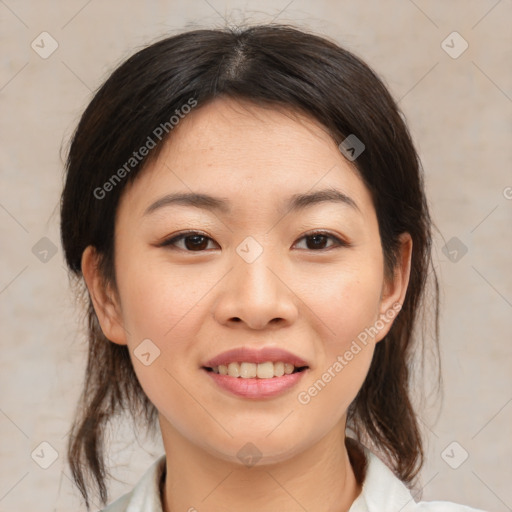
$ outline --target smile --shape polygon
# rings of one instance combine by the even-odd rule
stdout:
[[[201,367],[206,375],[213,381],[217,388],[232,395],[248,399],[269,399],[283,394],[287,391],[296,386],[303,377],[309,371],[309,367],[296,367],[289,363],[273,362],[257,363],[243,363],[234,362],[227,365],[221,365],[217,367]]]
[[[268,379],[290,374],[302,371],[308,367],[305,366],[297,367],[290,363],[268,361],[263,363],[237,362],[232,362],[226,365],[222,365],[206,368],[216,374],[225,375],[236,378],[249,379],[253,378]]]

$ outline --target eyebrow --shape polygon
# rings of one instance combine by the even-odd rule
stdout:
[[[229,200],[202,193],[174,193],[163,196],[146,208],[143,215],[146,216],[161,208],[173,205],[193,206],[197,208],[215,211],[225,214],[231,213],[231,208]],[[299,211],[316,204],[331,202],[348,206],[351,208],[360,212],[359,207],[353,199],[337,189],[331,188],[302,194],[295,194],[290,197],[284,207],[290,212]]]

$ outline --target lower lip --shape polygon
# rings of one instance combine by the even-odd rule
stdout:
[[[281,394],[295,386],[307,371],[307,369],[303,371],[268,379],[252,378],[237,378],[219,374],[209,371],[203,369],[213,380],[219,387],[232,393],[232,394],[246,398],[257,399],[273,397]]]

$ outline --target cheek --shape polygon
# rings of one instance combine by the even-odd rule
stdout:
[[[329,327],[324,329],[324,335],[319,350],[322,354],[319,366],[315,368],[308,382],[299,390],[296,398],[299,405],[299,410],[307,422],[307,417],[322,418],[316,427],[310,426],[313,430],[321,425],[326,429],[336,423],[343,417],[362,386],[366,377],[373,357],[375,345],[367,330],[372,326],[377,302],[373,293],[363,294],[360,287],[346,288],[354,293],[333,295],[328,307],[325,306],[323,319]]]
[[[190,319],[193,318],[201,300],[215,284],[214,276],[208,277],[204,271],[192,272],[190,268],[184,268],[182,272],[174,266],[156,261],[150,261],[142,265],[133,258],[131,260],[119,258],[119,275],[123,277],[123,281],[119,283],[120,293],[123,299],[122,306],[122,315],[124,324],[129,333],[130,344],[134,345],[144,338],[154,339],[162,348],[171,341],[180,338],[180,333],[186,329],[188,336],[192,335]]]
[[[316,325],[320,331],[318,353],[322,354],[319,367],[315,368],[312,385],[307,388],[302,388],[302,395],[298,395],[298,402],[313,414],[331,415],[332,421],[344,413],[362,385],[367,374],[374,353],[373,328],[378,320],[382,279],[382,274],[379,259],[370,260],[354,258],[352,263],[347,262],[335,272],[324,275],[317,273],[315,277],[315,288],[307,296],[305,300],[312,312],[312,318],[316,316]]]
[[[337,423],[346,413],[347,409],[358,393],[367,375],[374,351],[374,346],[370,344],[349,344],[349,346],[332,355],[324,366],[316,371],[313,378],[309,381],[307,386],[303,386],[297,394],[298,412],[304,418],[305,424],[309,423],[308,418],[321,418],[316,425],[310,425],[313,431],[320,425],[328,428]]]
[[[128,345],[134,368],[141,386],[155,406],[166,408],[162,400],[168,404],[185,405],[190,408],[191,404],[187,399],[187,394],[182,387],[184,383],[190,383],[190,372],[199,369],[199,362],[202,355],[195,344],[205,320],[205,308],[208,302],[208,294],[215,286],[221,276],[212,272],[208,273],[198,265],[195,270],[191,265],[181,270],[157,258],[153,261],[146,255],[144,265],[139,264],[143,259],[130,254],[130,258],[120,256],[116,263],[119,277],[118,284],[122,302],[122,320],[128,335]],[[149,352],[150,356],[138,357]]]
[[[310,285],[308,290],[304,289],[305,301],[316,317],[320,319],[323,326],[323,334],[322,338],[327,352],[337,351],[342,349],[368,327],[372,325],[378,317],[383,275],[379,259],[360,257],[354,253],[354,257],[348,258],[334,270],[330,269],[316,271],[313,281],[309,276]],[[303,276],[304,282],[309,278]]]

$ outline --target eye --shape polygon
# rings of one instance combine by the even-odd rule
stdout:
[[[161,247],[165,247],[169,246],[176,247],[180,249],[185,250],[189,252],[202,252],[207,245],[208,240],[214,241],[211,238],[200,232],[196,231],[188,231],[181,234],[175,237],[166,240],[159,245]],[[185,247],[178,247],[177,243],[182,241],[184,241]]]
[[[163,247],[169,247],[178,248],[190,252],[204,252],[208,245],[208,241],[215,242],[211,238],[200,232],[196,231],[187,231],[164,241],[158,246]],[[307,240],[305,249],[317,251],[330,249],[336,247],[348,247],[350,244],[336,236],[324,231],[315,231],[300,238],[299,240]],[[325,245],[330,238],[335,243],[326,249]],[[179,247],[178,245],[179,242],[183,242],[185,246]]]
[[[315,250],[326,250],[325,243],[330,239],[334,241],[334,244],[327,248],[328,249],[335,247],[347,247],[350,245],[336,236],[324,231],[315,231],[304,236],[300,239],[309,240],[312,242],[308,244],[306,241],[306,249]]]

